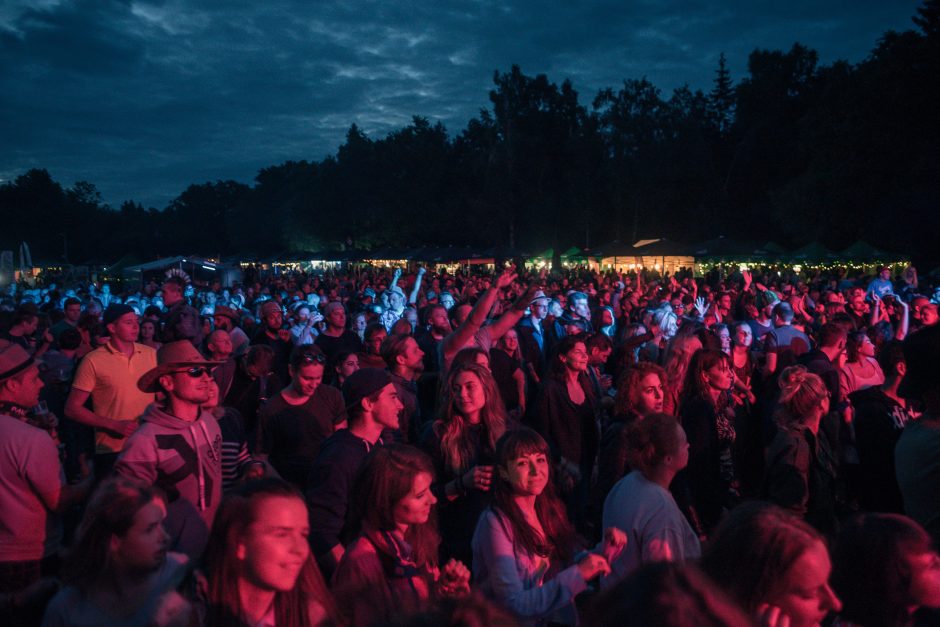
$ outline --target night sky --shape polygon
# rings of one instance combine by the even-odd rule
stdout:
[[[683,84],[709,91],[720,52],[725,51],[735,82],[745,75],[747,55],[756,48],[788,50],[796,40],[818,51],[821,63],[864,60],[884,30],[911,30],[918,0],[798,0],[790,2],[743,0],[498,1],[360,2],[262,0],[253,2],[0,0],[0,182],[8,181],[31,168],[45,168],[65,187],[84,179],[97,185],[105,201],[116,207],[127,198],[161,209],[190,184],[228,178],[250,183],[260,168],[290,160],[317,160],[334,153],[352,122],[376,139],[409,123],[414,114],[443,122],[453,136],[488,103],[494,70],[507,71],[514,62],[529,76],[544,72],[556,83],[570,77],[585,106],[601,87],[618,87],[623,79],[647,77],[667,95]]]

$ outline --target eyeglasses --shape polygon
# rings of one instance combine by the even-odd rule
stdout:
[[[198,367],[192,367],[184,370],[180,370],[174,371],[174,374],[183,373],[187,374],[190,377],[195,379],[200,378],[204,375],[208,375],[211,376],[211,368],[203,366]]]
[[[326,356],[321,353],[304,353],[301,357],[302,361],[307,364],[318,363],[322,364],[326,362]]]

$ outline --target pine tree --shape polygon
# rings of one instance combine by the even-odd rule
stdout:
[[[729,131],[734,120],[735,98],[735,91],[723,51],[719,58],[719,63],[714,82],[714,87],[709,94],[709,104],[716,128],[721,135],[726,135]]]

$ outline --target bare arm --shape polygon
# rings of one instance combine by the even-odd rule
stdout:
[[[498,292],[501,288],[510,284],[517,277],[510,269],[500,275],[491,287],[486,290],[476,303],[465,321],[451,334],[444,338],[442,345],[442,352],[445,362],[449,363],[459,350],[465,347],[473,336],[482,326],[486,320],[488,314],[497,298]]]
[[[897,300],[903,311],[898,329],[896,330],[895,337],[898,340],[902,340],[907,336],[909,328],[909,318],[910,312],[909,305],[904,301],[899,298]]]
[[[73,387],[66,402],[65,409],[66,417],[88,426],[109,431],[124,437],[128,436],[136,430],[137,426],[136,421],[120,421],[100,416],[85,407],[85,403],[90,395],[89,391],[79,390]]]
[[[409,304],[417,304],[418,296],[423,276],[426,271],[424,267],[418,269],[415,283],[409,297]]]

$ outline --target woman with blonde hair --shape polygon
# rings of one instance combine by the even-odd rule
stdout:
[[[830,394],[823,380],[800,365],[784,369],[778,381],[781,391],[775,415],[778,430],[766,452],[764,494],[769,500],[795,513],[824,533],[835,531],[835,472],[836,460],[825,437],[819,428],[821,419],[830,411]]]
[[[679,403],[686,377],[686,373],[693,355],[699,350],[703,348],[702,342],[694,335],[678,335],[672,339],[667,350],[664,361],[665,378],[663,382],[665,394],[662,411],[673,415],[677,414]]]
[[[438,404],[440,417],[428,426],[422,439],[424,449],[433,459],[435,471],[435,480],[432,489],[439,502],[439,526],[442,537],[441,552],[443,557],[453,557],[469,565],[472,558],[470,544],[476,520],[488,503],[488,492],[491,484],[496,443],[506,430],[509,420],[497,386],[489,370],[475,363],[467,363],[451,368],[442,386]]]

